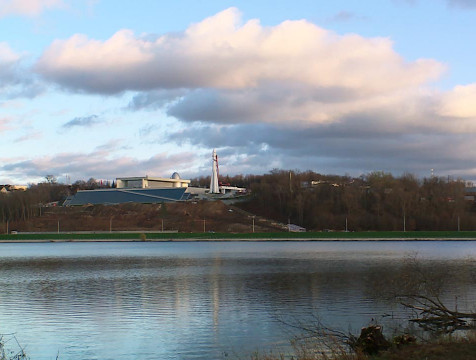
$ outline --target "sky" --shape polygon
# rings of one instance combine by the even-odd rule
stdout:
[[[476,0],[318,0],[270,1],[186,0],[168,1],[146,0],[0,0],[0,184],[27,184],[42,181],[50,174],[65,183],[92,178],[107,180],[125,176],[148,176],[169,177],[177,170],[184,179],[211,174],[211,150],[217,149],[221,174],[262,174],[274,169],[311,170],[319,173],[358,176],[375,171],[392,172],[395,176],[411,172],[419,177],[448,176],[470,180],[476,180]]]

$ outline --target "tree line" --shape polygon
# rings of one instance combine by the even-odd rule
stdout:
[[[304,172],[275,169],[266,174],[260,175],[241,175],[220,177],[221,182],[249,189],[251,194],[248,201],[239,204],[244,210],[284,223],[293,223],[304,227],[309,230],[346,230],[352,231],[379,230],[408,230],[476,230],[476,202],[465,199],[465,181],[436,177],[420,179],[409,173],[398,177],[386,172],[373,172],[357,178],[348,176],[324,175],[311,171]],[[29,187],[26,191],[16,191],[4,194],[0,192],[0,217],[3,223],[14,220],[25,220],[41,214],[42,207],[53,202],[61,202],[78,190],[82,190],[113,187],[113,184],[99,182],[92,178],[87,181],[78,181],[71,185],[59,184],[53,179],[47,177],[47,181]],[[208,187],[210,183],[210,176],[192,179],[192,186]]]
[[[310,230],[341,230],[358,231],[378,230],[382,231],[459,230],[476,230],[476,203],[465,199],[465,184],[463,180],[435,177],[420,179],[410,173],[397,177],[385,172],[374,172],[358,177],[322,175],[311,171],[302,172],[281,170],[274,170],[267,174],[248,178],[248,185],[252,194],[251,200],[241,205],[244,209],[285,223],[290,222],[304,227]]]
[[[110,188],[116,185],[108,182],[97,181],[93,177],[86,181],[82,180],[77,181],[71,185],[62,184],[56,182],[56,178],[52,175],[45,175],[45,181],[37,184],[32,184],[24,191],[19,190],[6,193],[0,193],[0,218],[3,224],[9,221],[25,221],[35,216],[41,215],[42,208],[46,206],[54,206],[59,205],[69,196],[74,194],[79,190],[92,190],[100,188]]]

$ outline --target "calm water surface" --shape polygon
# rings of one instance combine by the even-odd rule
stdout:
[[[398,311],[375,300],[365,282],[368,277],[400,265],[403,258],[417,254],[418,258],[437,264],[455,264],[464,259],[476,260],[476,242],[440,242],[270,242],[78,243],[0,244],[0,333],[14,333],[33,360],[54,359],[59,351],[60,360],[79,359],[123,360],[140,359],[222,359],[227,356],[241,355],[262,349],[285,346],[289,337],[288,330],[278,319],[305,319],[311,314],[317,314],[326,322],[347,329],[349,325],[357,329],[383,314]],[[459,284],[472,289],[473,283]]]

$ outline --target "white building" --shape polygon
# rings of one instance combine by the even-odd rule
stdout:
[[[171,178],[154,177],[150,177],[146,175],[145,177],[126,177],[116,178],[116,188],[143,188],[177,188],[188,187],[191,181],[189,180],[181,179],[178,173],[174,172]]]

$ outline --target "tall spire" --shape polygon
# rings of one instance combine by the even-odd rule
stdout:
[[[212,171],[209,194],[210,193],[219,193],[218,176],[218,160],[217,155],[215,149],[213,149],[212,158]]]

